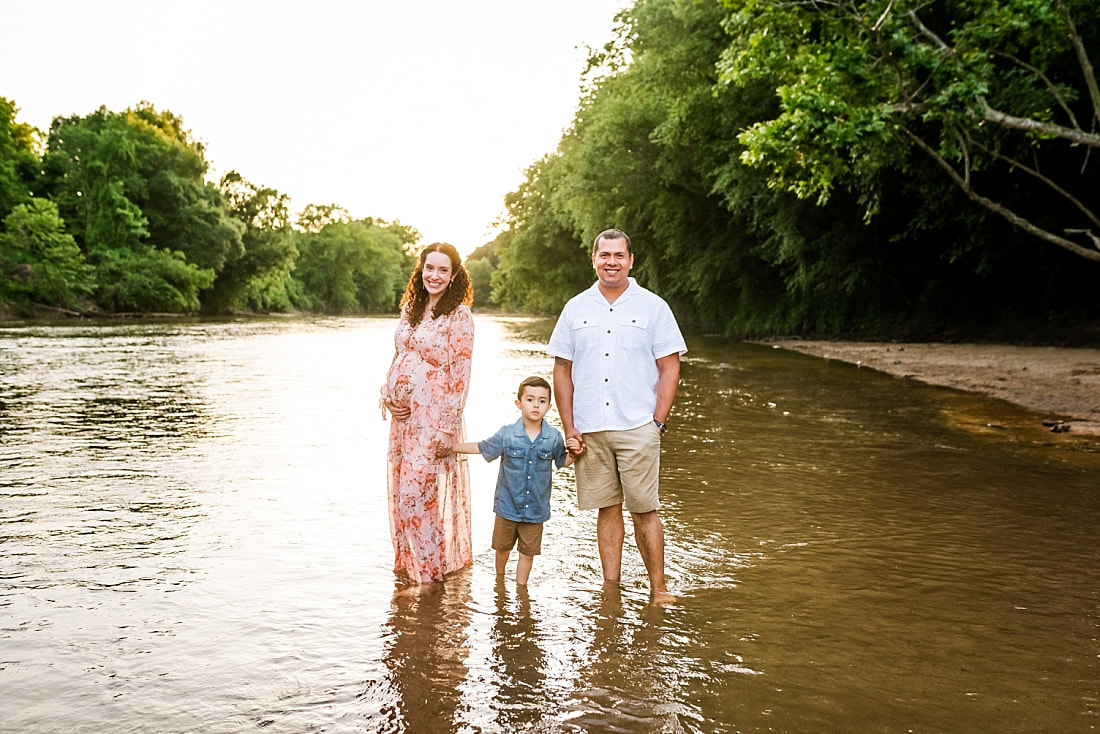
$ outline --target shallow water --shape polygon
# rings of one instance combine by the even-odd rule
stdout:
[[[321,319],[0,328],[0,730],[7,732],[513,732],[1093,731],[1100,722],[1100,551],[1100,457],[987,427],[1020,423],[1017,409],[999,402],[768,348],[692,336],[664,455],[662,489],[670,586],[682,598],[669,608],[649,607],[644,572],[628,533],[622,589],[603,589],[594,540],[594,515],[575,511],[571,471],[557,475],[552,517],[527,590],[495,578],[489,539],[495,466],[473,457],[475,565],[420,599],[396,598],[384,492],[385,425],[375,404],[392,348],[393,319]],[[522,377],[551,370],[542,350],[549,322],[479,316],[467,429],[474,439],[515,418],[514,388]]]

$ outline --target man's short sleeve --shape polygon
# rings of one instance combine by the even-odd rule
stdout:
[[[653,355],[656,360],[675,353],[682,355],[687,352],[687,346],[670,307],[662,299],[657,310],[657,320],[654,331]]]
[[[573,361],[575,353],[575,345],[573,340],[572,317],[573,310],[570,301],[562,310],[556,323],[547,347],[547,355],[557,357]]]

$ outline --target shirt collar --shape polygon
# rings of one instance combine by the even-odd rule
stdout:
[[[637,283],[636,279],[632,276],[628,276],[628,286],[616,300],[616,304],[620,303],[623,299],[629,297],[640,288]],[[597,279],[590,287],[587,292],[591,297],[599,299],[601,303],[606,304],[607,300],[599,288],[599,280]]]
[[[527,438],[527,436],[522,416],[517,421],[513,424],[517,432]],[[543,419],[538,436],[536,436],[535,442],[545,437],[547,430],[547,424],[545,419]]]

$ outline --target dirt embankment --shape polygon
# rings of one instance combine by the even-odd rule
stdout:
[[[886,343],[773,339],[765,343],[811,355],[865,366],[897,376],[989,395],[1045,415],[1054,430],[1071,431],[1075,434],[1100,435],[1100,349],[973,344],[925,343]]]

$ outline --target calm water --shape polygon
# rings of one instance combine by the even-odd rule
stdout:
[[[1036,419],[1001,403],[768,348],[694,337],[665,450],[662,488],[670,585],[683,598],[669,609],[648,607],[644,568],[629,544],[621,590],[602,589],[591,514],[576,512],[570,470],[557,475],[552,519],[527,592],[495,579],[489,542],[494,465],[473,457],[475,565],[421,599],[395,598],[384,486],[385,425],[375,404],[392,349],[392,319],[328,319],[0,328],[0,731],[7,732],[887,732],[1085,732],[1100,726],[1100,455],[1054,447],[1024,430],[988,428],[1034,424]],[[467,428],[476,439],[515,419],[514,386],[526,374],[550,372],[541,348],[548,322],[479,317]]]

